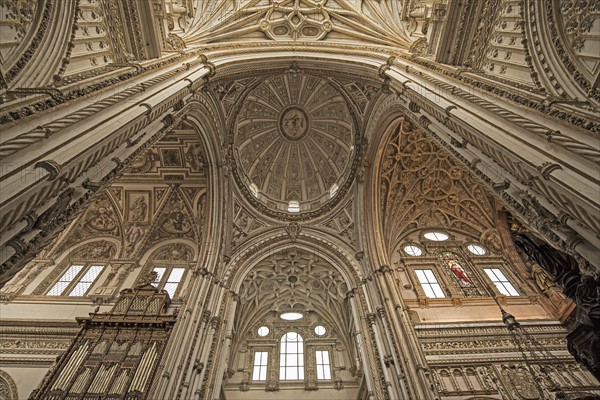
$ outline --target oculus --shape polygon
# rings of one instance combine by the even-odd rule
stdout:
[[[326,328],[323,326],[319,325],[314,328],[314,330],[315,334],[319,336],[323,336],[326,332]]]
[[[445,241],[449,239],[449,235],[443,232],[435,231],[429,231],[431,232],[427,232],[423,235],[425,239],[427,239],[433,241]]]
[[[472,244],[471,244],[467,246],[468,251],[475,255],[481,256],[486,254],[486,249],[483,247],[478,245]]]
[[[285,312],[287,313],[282,313],[280,316],[281,319],[289,321],[294,321],[303,318],[303,314],[295,312]]]
[[[403,249],[405,253],[411,256],[421,256],[422,254],[423,253],[421,248],[413,244],[405,245]]]
[[[263,337],[268,335],[270,331],[269,328],[265,326],[261,326],[258,330],[257,332],[259,336]]]

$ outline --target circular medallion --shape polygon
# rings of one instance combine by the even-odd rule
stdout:
[[[302,140],[309,130],[309,120],[307,115],[301,107],[293,105],[284,109],[279,118],[279,131],[287,140],[294,141]]]

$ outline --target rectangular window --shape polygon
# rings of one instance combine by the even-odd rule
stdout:
[[[316,351],[316,359],[317,375],[317,379],[324,380],[331,380],[331,373],[329,357],[329,351]]]
[[[184,268],[173,268],[164,286],[164,290],[168,292],[171,299],[174,297],[175,293],[180,282],[183,276]]]
[[[67,291],[73,282],[77,282],[68,293],[68,296],[84,296],[101,273],[105,266],[96,265],[92,265],[87,268],[82,264],[78,264],[76,265],[71,265],[67,270],[55,284],[47,293],[48,296],[65,296]]]
[[[153,283],[153,285],[168,292],[171,299],[173,299],[186,269],[181,267],[169,269],[165,267],[156,267],[152,269],[157,273],[157,276]],[[166,275],[168,277],[165,279],[164,279]]]
[[[415,273],[425,293],[428,298],[445,298],[444,293],[434,275],[432,270],[415,270]]]
[[[508,280],[500,270],[500,269],[495,268],[484,269],[484,270],[492,282],[496,287],[500,293],[506,296],[519,296],[519,294],[514,287]]]
[[[71,296],[84,296],[93,283],[97,278],[103,270],[103,266],[92,265],[75,286],[68,295]]]
[[[257,381],[264,381],[266,380],[268,356],[268,352],[255,352],[252,380]]]

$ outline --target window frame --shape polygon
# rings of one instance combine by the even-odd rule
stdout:
[[[266,350],[262,349],[254,349],[253,353],[254,356],[252,364],[252,369],[251,382],[267,382],[268,376],[270,352]],[[257,354],[261,354],[260,360],[261,364],[257,365],[256,362],[256,358]],[[255,379],[256,368],[258,368],[259,379]],[[260,379],[262,374],[264,368],[264,379]],[[262,364],[263,358],[264,356],[264,364]]]
[[[104,272],[108,264],[101,262],[100,263],[87,261],[73,261],[68,263],[66,267],[59,276],[49,287],[44,294],[45,296],[56,297],[62,297],[81,298],[89,296],[89,293]],[[90,282],[83,295],[71,295],[70,293],[80,284],[82,280],[93,267],[100,267],[101,269],[94,279]],[[69,271],[69,270],[76,266],[82,266],[82,268],[75,274],[71,280],[67,281],[63,281],[62,279]],[[60,294],[50,294],[53,290],[60,282],[68,282],[66,286],[60,291]]]
[[[279,382],[284,382],[305,381],[305,353],[304,349],[305,341],[301,334],[293,330],[287,330],[279,339]],[[292,368],[296,368],[296,378],[287,378],[288,373],[287,371]],[[288,355],[295,355],[297,362],[293,365],[288,365]],[[297,348],[296,352],[288,352],[288,343],[296,344]],[[287,340],[288,334],[296,334],[296,341]],[[282,349],[285,342],[285,351]],[[284,343],[284,338],[286,339]]]
[[[499,293],[500,295],[510,297],[517,297],[521,296],[520,292],[515,285],[504,272],[501,268],[497,267],[483,267],[482,270],[488,280],[490,281],[493,286],[495,291]],[[492,279],[488,270],[497,278],[498,277],[495,271],[499,271],[505,280],[500,280],[496,281]],[[517,294],[510,294],[510,290],[506,286],[507,283],[510,287]],[[499,284],[505,289],[508,294],[503,293],[499,288]]]
[[[435,266],[428,268],[414,268],[413,270],[417,283],[421,286],[421,290],[422,290],[426,298],[431,299],[443,299],[448,298],[442,286],[441,281],[436,275],[436,270]],[[419,277],[418,271],[422,271],[424,276],[428,280],[424,284]],[[437,296],[434,289],[433,289],[432,285],[437,285],[442,295],[441,297]],[[435,296],[434,297],[428,296],[426,288],[425,290],[425,285],[428,285],[430,289]],[[429,271],[433,277],[435,281],[434,282],[430,282],[425,271]]]
[[[329,349],[318,348],[314,349],[315,353],[315,364],[316,370],[315,368],[317,380],[322,381],[330,381],[333,379],[332,368],[332,353]],[[320,364],[319,361],[318,353],[327,353],[328,362]],[[320,367],[322,367],[324,374],[326,369],[329,375],[329,378],[323,377],[324,378],[319,378]]]
[[[174,269],[182,269],[183,271],[174,291],[172,297],[169,292],[169,295],[172,301],[176,301],[180,295],[182,288],[184,282],[187,277],[188,265],[180,263],[173,263],[156,261],[151,264],[149,272],[154,272],[158,268],[165,268],[165,272],[157,278],[160,278],[158,282],[151,282],[158,290],[165,290],[169,291],[164,287],[168,284],[173,282],[168,281]]]

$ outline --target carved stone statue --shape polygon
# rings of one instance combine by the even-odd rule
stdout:
[[[130,207],[131,216],[131,220],[137,222],[141,222],[145,220],[147,212],[147,205],[145,202],[143,197],[138,197]]]
[[[544,293],[546,292],[551,288],[555,286],[554,281],[547,271],[544,270],[539,264],[535,263],[530,263],[530,269],[531,275],[539,289]]]

